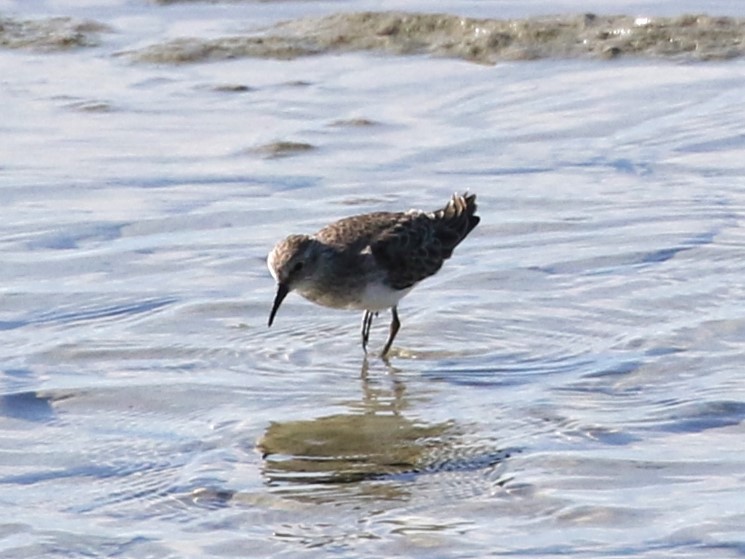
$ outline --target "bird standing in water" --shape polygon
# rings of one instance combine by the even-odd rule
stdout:
[[[271,327],[280,305],[290,291],[296,291],[311,302],[333,308],[362,310],[362,348],[366,352],[372,321],[379,311],[390,308],[392,314],[389,335],[381,355],[388,353],[400,327],[397,305],[420,281],[435,274],[452,254],[453,250],[481,221],[476,214],[475,194],[454,195],[444,208],[431,212],[412,210],[405,212],[377,212],[348,217],[327,225],[313,235],[290,235],[275,246],[267,258],[268,267],[278,286],[268,323]]]

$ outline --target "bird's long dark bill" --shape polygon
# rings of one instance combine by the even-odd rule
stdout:
[[[282,302],[289,292],[287,285],[280,283],[278,286],[277,292],[274,301],[269,317],[268,326],[271,327],[275,316]]]

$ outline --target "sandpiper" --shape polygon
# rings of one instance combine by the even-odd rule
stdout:
[[[278,286],[267,324],[271,326],[280,305],[290,291],[296,291],[306,299],[325,307],[364,310],[361,329],[362,348],[366,352],[373,317],[380,311],[390,307],[392,315],[389,335],[381,355],[387,355],[400,327],[397,305],[420,281],[435,274],[457,246],[481,221],[476,214],[475,194],[462,194],[455,194],[445,207],[437,211],[377,212],[348,217],[328,225],[313,235],[290,235],[275,246],[267,258],[268,267]]]

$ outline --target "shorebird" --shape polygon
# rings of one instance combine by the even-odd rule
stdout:
[[[307,300],[326,307],[364,311],[361,330],[362,346],[366,354],[372,320],[380,310],[391,308],[392,318],[388,337],[381,356],[387,355],[401,325],[397,308],[399,301],[421,281],[435,274],[452,254],[453,250],[476,226],[481,219],[474,214],[477,208],[474,194],[454,194],[444,208],[431,212],[412,210],[405,212],[377,212],[353,216],[331,223],[313,235],[291,235],[278,243],[268,255],[267,265],[277,284],[277,290],[268,321],[270,327],[282,302],[290,291],[296,291]]]

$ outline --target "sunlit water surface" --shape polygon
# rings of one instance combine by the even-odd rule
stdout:
[[[745,65],[740,61],[690,64],[647,60],[514,62],[485,67],[458,60],[354,54],[283,61],[249,59],[180,66],[139,65],[113,53],[147,44],[156,34],[218,33],[230,8],[219,4],[101,6],[71,3],[37,6],[24,16],[66,14],[101,19],[119,31],[99,48],[50,53],[31,50],[1,51],[0,216],[0,365],[0,557],[442,557],[529,556],[742,557],[745,553],[745,460],[743,452],[745,325],[745,134]],[[388,363],[360,350],[358,314],[318,308],[291,295],[270,330],[265,325],[274,290],[264,262],[271,245],[290,232],[311,232],[335,218],[378,209],[439,208],[454,190],[477,192],[482,222],[438,275],[419,286],[399,305],[403,325]],[[256,24],[331,7],[255,4]],[[383,347],[389,316],[382,313],[373,327],[371,347]],[[250,5],[234,8],[248,19]]]

